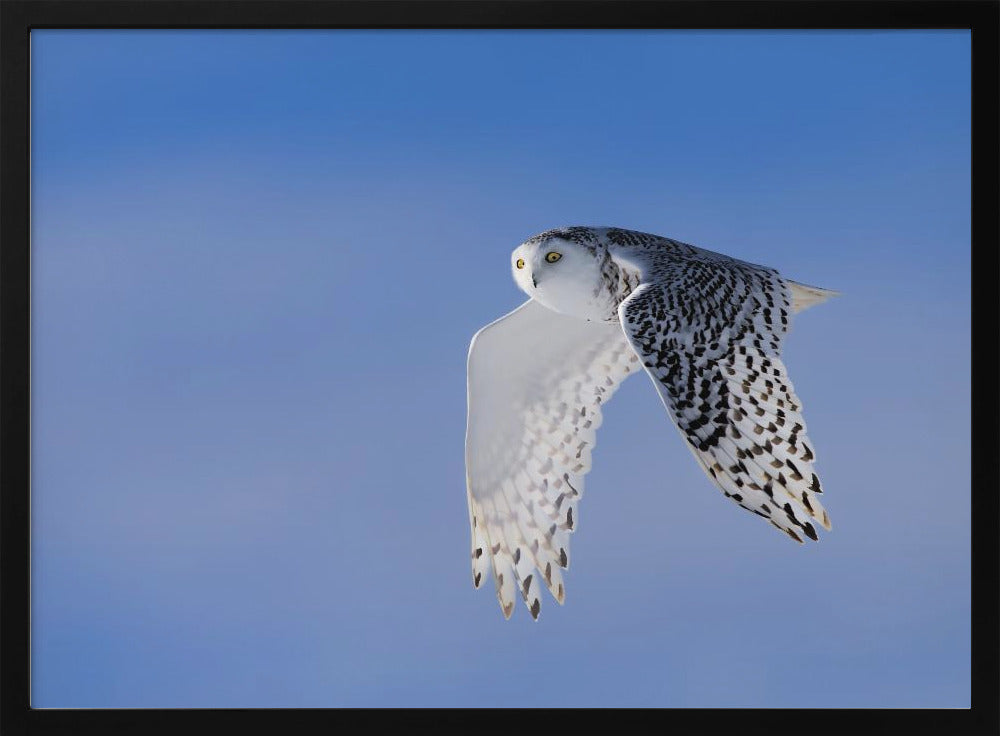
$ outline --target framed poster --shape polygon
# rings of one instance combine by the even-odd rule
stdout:
[[[4,625],[5,719],[24,730],[210,727],[275,717],[334,722],[366,708],[432,725],[465,727],[477,714],[454,709],[545,709],[501,719],[562,719],[549,709],[621,709],[625,719],[831,729],[883,728],[911,719],[976,728],[996,719],[975,689],[996,682],[996,504],[969,458],[996,430],[972,431],[974,414],[996,391],[975,378],[972,345],[996,306],[972,310],[973,240],[995,232],[996,90],[979,95],[974,53],[996,52],[995,5],[718,3],[287,4],[227,3],[5,3],[4,118]],[[624,382],[604,411],[573,533],[562,607],[542,587],[540,616],[528,599],[505,621],[490,582],[472,589],[465,488],[466,359],[473,334],[525,301],[511,277],[511,251],[532,235],[561,226],[607,226],[668,236],[841,294],[795,317],[781,354],[802,405],[833,528],[800,546],[727,500],[692,458],[646,377]],[[18,149],[19,126],[30,111],[30,150]],[[785,709],[829,709],[821,724]],[[985,224],[973,219],[972,199],[983,193]]]

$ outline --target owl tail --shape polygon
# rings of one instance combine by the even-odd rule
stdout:
[[[793,312],[796,313],[815,305],[823,302],[833,296],[838,296],[839,292],[836,291],[803,284],[789,280],[785,280],[791,290]]]

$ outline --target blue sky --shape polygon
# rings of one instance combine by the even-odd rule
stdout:
[[[968,707],[970,694],[970,38],[967,32],[47,31],[32,32],[32,510],[32,698],[34,707],[614,706],[713,707]],[[801,548],[714,491],[681,442],[646,377],[629,379],[607,407],[573,546],[564,608],[546,599],[538,624],[521,608],[504,622],[491,589],[472,590],[463,461],[466,350],[473,332],[523,301],[509,274],[508,252],[535,232],[565,224],[613,225],[663,234],[777,269],[795,280],[838,289],[844,296],[797,316],[784,358],[802,400],[834,529]]]

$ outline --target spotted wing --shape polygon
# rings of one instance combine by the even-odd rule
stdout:
[[[591,322],[561,315],[531,300],[478,332],[471,342],[468,361],[468,416],[466,446],[467,485],[472,541],[473,584],[478,588],[492,568],[498,599],[506,618],[513,612],[515,595],[519,594],[536,620],[541,605],[540,581],[561,604],[565,593],[561,570],[569,565],[569,534],[577,527],[578,507],[602,415],[601,408],[625,377],[638,369],[638,359],[618,325]]]
[[[818,539],[811,520],[829,530],[830,520],[819,499],[822,489],[814,468],[815,454],[807,434],[800,404],[779,354],[793,308],[792,288],[774,271],[695,249],[689,256],[673,260],[669,266],[646,266],[642,284],[618,307],[623,330],[640,357],[669,412],[704,470],[728,498],[772,523],[800,543],[803,536]]]

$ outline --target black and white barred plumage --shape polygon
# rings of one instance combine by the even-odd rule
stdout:
[[[697,461],[726,496],[796,540],[817,539],[815,523],[830,530],[830,520],[820,501],[821,484],[813,469],[816,454],[807,436],[800,405],[779,355],[792,313],[827,299],[833,292],[782,279],[774,269],[751,264],[664,237],[615,228],[571,227],[546,231],[522,243],[512,252],[513,279],[532,299],[477,333],[470,346],[468,370],[467,488],[472,536],[473,583],[479,587],[492,570],[501,609],[509,618],[518,593],[535,619],[539,615],[543,583],[561,604],[566,593],[561,571],[569,565],[569,534],[574,530],[603,405],[628,375],[645,368]]]

